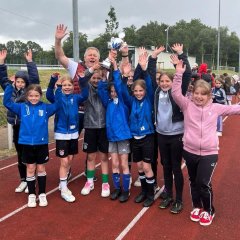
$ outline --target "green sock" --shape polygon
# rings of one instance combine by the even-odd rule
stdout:
[[[95,174],[95,170],[87,170],[87,178],[92,178],[93,179]]]
[[[110,175],[106,174],[102,174],[102,183],[108,183],[108,176]]]

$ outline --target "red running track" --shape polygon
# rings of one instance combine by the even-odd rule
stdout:
[[[186,167],[183,171],[185,183],[184,190],[184,209],[181,214],[175,215],[171,214],[168,209],[162,210],[158,209],[159,199],[157,199],[152,207],[148,208],[143,208],[141,204],[135,204],[133,200],[140,188],[132,187],[131,192],[131,196],[128,202],[123,204],[100,196],[101,186],[101,178],[99,166],[97,172],[97,176],[99,180],[95,183],[95,188],[88,197],[80,195],[80,191],[85,182],[85,177],[80,174],[84,171],[85,156],[82,152],[74,158],[73,167],[73,174],[75,178],[68,186],[76,197],[76,202],[72,203],[68,203],[61,199],[59,191],[57,190],[59,161],[56,159],[54,150],[50,154],[50,161],[47,166],[47,192],[51,191],[48,197],[49,205],[45,208],[38,207],[33,209],[26,208],[27,196],[25,193],[15,193],[14,190],[18,182],[18,178],[17,165],[6,167],[17,162],[15,157],[0,162],[0,240],[18,239],[16,240],[40,239],[50,240],[83,239],[150,239],[167,239],[171,240],[178,239],[191,239],[228,240],[239,239],[239,228],[240,221],[238,218],[239,214],[240,190],[239,184],[240,180],[239,145],[238,140],[240,136],[239,116],[228,117],[224,124],[224,131],[223,135],[220,139],[220,148],[219,161],[213,179],[214,203],[216,210],[216,216],[211,226],[207,227],[203,227],[189,219],[189,214],[191,210],[191,205],[188,182],[187,172]],[[161,166],[159,164],[159,174],[158,179],[159,185],[163,186]],[[133,166],[133,180],[137,177],[135,166]],[[50,149],[55,147],[51,144]]]

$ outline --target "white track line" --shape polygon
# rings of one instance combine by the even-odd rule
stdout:
[[[127,226],[118,236],[115,240],[122,240],[127,234],[136,224],[139,220],[146,212],[149,208],[150,207],[143,207],[142,209],[134,218]],[[164,186],[160,189],[161,190],[157,192],[154,197],[154,200],[156,200],[160,195],[164,189],[165,186]],[[182,169],[186,166],[185,162],[183,162],[181,166],[181,170]]]
[[[18,164],[18,162],[15,162],[15,163],[8,165],[2,168],[0,168],[0,172],[1,171],[8,168]],[[51,149],[48,151],[51,152],[57,149],[55,148]],[[81,138],[77,141],[83,140],[83,138]],[[1,160],[2,161],[5,159]],[[7,159],[6,158],[6,160],[7,160]]]
[[[1,218],[0,219],[0,223],[4,221],[14,215],[18,213],[26,208],[27,208],[27,204],[24,205],[17,209],[6,215]],[[84,175],[84,172],[81,173],[77,175],[68,182],[71,182],[75,180]],[[57,187],[53,189],[46,193],[46,195],[49,195],[59,190],[59,188]],[[97,166],[101,165],[101,163],[97,163],[95,167],[99,167]]]

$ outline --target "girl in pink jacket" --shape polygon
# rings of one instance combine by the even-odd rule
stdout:
[[[184,134],[183,139],[184,149],[183,156],[186,162],[189,176],[193,209],[190,215],[190,219],[195,222],[200,222],[200,225],[206,226],[211,224],[215,214],[215,210],[213,206],[213,194],[211,182],[212,176],[217,164],[218,156],[218,138],[216,134],[218,116],[240,114],[240,105],[225,105],[214,103],[212,103],[211,87],[205,80],[199,80],[194,84],[192,96],[190,99],[182,95],[181,87],[182,81],[182,76],[186,68],[181,60],[180,60],[177,65],[172,87],[172,95],[174,100],[182,110],[184,115]]]

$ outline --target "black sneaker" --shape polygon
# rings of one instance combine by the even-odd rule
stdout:
[[[159,206],[159,208],[164,209],[168,208],[171,204],[173,201],[172,197],[167,197],[166,199],[162,200]]]
[[[183,203],[180,201],[175,201],[172,205],[171,209],[170,210],[171,213],[177,214],[181,212],[183,208]]]
[[[154,198],[148,198],[143,202],[143,206],[146,207],[150,207],[154,202]]]
[[[168,195],[165,189],[164,189],[162,193],[160,194],[160,198],[164,200],[165,199],[169,196]]]
[[[125,202],[129,199],[130,193],[129,191],[126,191],[122,192],[122,194],[118,197],[120,198],[118,198],[121,203]]]
[[[111,193],[110,198],[112,200],[116,200],[121,194],[121,189],[116,189]]]
[[[140,194],[135,197],[135,203],[139,203],[143,202],[146,198],[146,196],[147,198],[146,193],[142,192]]]

